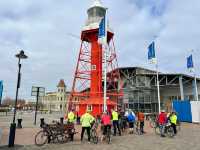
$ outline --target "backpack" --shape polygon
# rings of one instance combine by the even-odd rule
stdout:
[[[128,118],[128,122],[134,122],[135,120],[135,118],[131,112],[130,115],[129,113],[127,120]]]

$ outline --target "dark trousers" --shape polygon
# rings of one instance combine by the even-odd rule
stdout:
[[[81,136],[81,142],[83,139],[83,135],[84,137],[85,130],[87,130],[88,140],[89,142],[90,140],[90,129],[92,128],[88,127],[82,127]]]
[[[114,131],[114,135],[116,135],[116,131],[118,128],[119,135],[121,135],[121,132],[119,126],[118,120],[114,120],[113,123]]]
[[[177,134],[176,125],[177,124],[172,123],[171,125],[174,131],[174,134]]]
[[[144,133],[144,121],[140,121],[140,129],[141,133]]]
[[[104,135],[108,134],[106,133],[111,130],[111,125],[104,125],[103,128],[103,135]]]

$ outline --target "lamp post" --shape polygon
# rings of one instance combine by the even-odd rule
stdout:
[[[26,59],[29,57],[25,55],[23,50],[21,50],[20,53],[15,55],[18,59],[18,74],[17,83],[16,94],[15,101],[14,112],[13,121],[10,125],[10,129],[9,140],[8,146],[11,147],[15,146],[14,145],[15,137],[16,125],[15,121],[16,111],[18,96],[18,92],[20,87],[21,75],[21,62],[20,64],[21,59]]]

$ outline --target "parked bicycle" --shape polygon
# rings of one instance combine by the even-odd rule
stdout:
[[[41,146],[43,145],[51,142],[56,143],[62,143],[67,142],[69,141],[72,134],[76,134],[77,132],[75,130],[74,126],[73,126],[70,124],[64,124],[56,123],[54,124],[45,124],[42,126],[42,130],[37,133],[35,137],[35,143],[37,146]]]

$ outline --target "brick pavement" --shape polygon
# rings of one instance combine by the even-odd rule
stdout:
[[[88,144],[85,140],[84,144],[79,141],[79,137],[80,135],[77,136],[75,142],[71,143],[61,144],[52,144],[46,145],[42,147],[38,147],[34,145],[28,145],[24,146],[20,145],[17,145],[12,149],[21,150],[71,150],[122,150],[134,149],[137,150],[200,150],[200,125],[190,124],[183,124],[181,130],[177,136],[173,138],[161,138],[161,137],[154,134],[152,130],[148,129],[149,130],[146,134],[141,136],[135,135],[124,135],[120,137],[112,137],[112,144],[109,145],[105,143],[100,143],[97,145],[92,144]],[[9,149],[8,148],[4,146],[4,147],[0,146],[0,149],[5,150]],[[24,143],[25,142],[25,138],[23,138]],[[27,129],[26,133],[29,133]],[[26,130],[25,128],[24,131]]]

